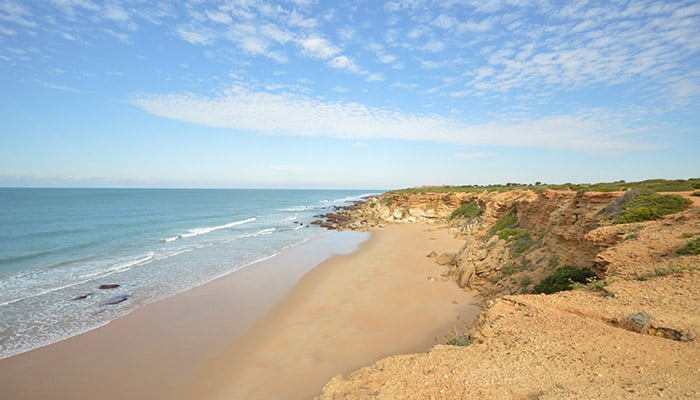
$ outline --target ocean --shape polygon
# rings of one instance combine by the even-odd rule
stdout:
[[[278,254],[328,232],[310,223],[319,215],[374,193],[355,190],[296,190],[106,189],[0,188],[0,359],[45,345],[99,327],[146,304],[184,291]]]

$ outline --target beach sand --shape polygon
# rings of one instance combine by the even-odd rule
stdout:
[[[309,272],[324,257],[324,247],[341,248],[341,253],[352,251],[360,233],[336,233],[289,250],[278,256],[176,296],[146,306],[103,327],[42,348],[0,361],[0,399],[148,399],[157,398],[180,399],[307,399],[319,394],[324,384],[335,375],[349,372],[391,354],[422,351],[441,341],[451,329],[471,322],[478,312],[474,298],[453,283],[439,279],[442,268],[425,255],[432,251],[456,251],[461,244],[444,230],[424,225],[404,225],[378,230],[353,253],[331,257]],[[346,240],[349,244],[344,248],[338,241]]]

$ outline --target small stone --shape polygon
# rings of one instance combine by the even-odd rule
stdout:
[[[456,253],[452,252],[447,252],[443,253],[438,257],[436,262],[440,265],[447,265],[453,263],[456,257]]]

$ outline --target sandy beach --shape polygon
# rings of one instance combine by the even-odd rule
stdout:
[[[475,299],[452,282],[440,280],[442,268],[425,255],[432,251],[456,251],[461,243],[444,230],[424,225],[402,225],[378,230],[353,253],[354,244],[362,240],[355,232],[334,234],[290,250],[279,256],[176,296],[146,306],[101,328],[55,344],[0,361],[0,397],[16,399],[85,399],[98,397],[104,399],[189,398],[306,399],[319,394],[324,384],[335,375],[346,373],[391,354],[422,351],[441,341],[451,329],[471,322],[478,312]],[[349,254],[334,256],[307,273],[318,262],[326,247],[331,245]]]

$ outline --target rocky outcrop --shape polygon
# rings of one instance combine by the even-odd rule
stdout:
[[[595,268],[602,276],[605,271],[604,262],[596,258],[600,251],[620,241],[625,235],[618,230],[605,230],[606,223],[599,212],[611,201],[623,193],[579,193],[572,191],[545,190],[539,194],[529,190],[514,190],[505,192],[460,193],[392,193],[370,198],[366,202],[326,215],[327,221],[318,223],[337,229],[367,229],[393,223],[413,223],[448,224],[452,231],[464,239],[464,245],[449,263],[452,267],[447,275],[461,286],[477,290],[486,297],[525,292],[531,289],[533,284],[559,266],[572,265]],[[473,202],[483,211],[477,218],[451,218],[453,212],[461,205]],[[513,230],[513,236],[509,237],[493,231],[494,225],[509,213],[516,215],[514,222],[505,228]]]

